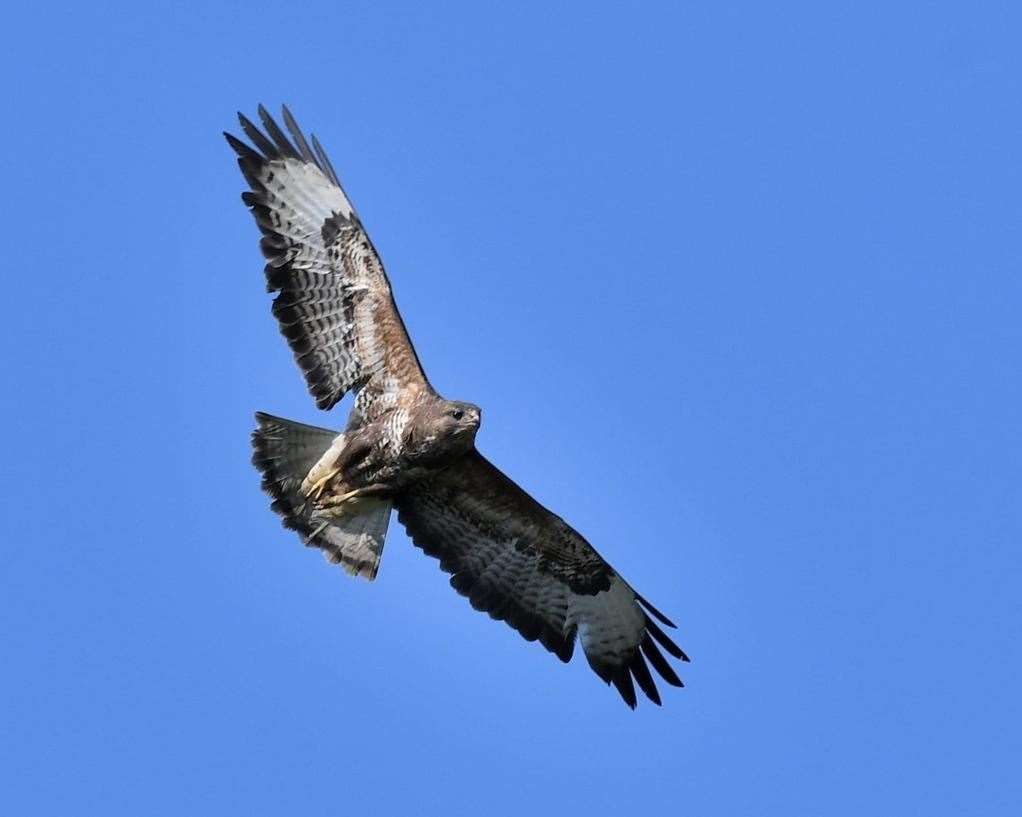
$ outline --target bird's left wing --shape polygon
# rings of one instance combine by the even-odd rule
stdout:
[[[290,140],[261,105],[258,112],[265,132],[239,113],[240,124],[251,145],[225,133],[251,189],[242,195],[264,236],[259,244],[267,261],[265,272],[269,291],[279,293],[273,303],[273,311],[319,407],[328,410],[350,390],[358,392],[357,408],[364,417],[372,417],[376,407],[391,404],[404,392],[430,389],[394,301],[382,263],[341,186],[332,165],[314,136],[310,145],[285,106],[283,116]]]
[[[395,499],[400,518],[415,544],[439,560],[441,569],[452,574],[450,584],[477,609],[506,622],[528,640],[538,640],[565,663],[571,659],[577,635],[591,668],[607,683],[613,683],[630,708],[637,704],[633,679],[650,699],[660,705],[660,697],[646,661],[671,685],[683,686],[656,644],[684,662],[689,659],[654,621],[675,626],[629,586],[576,531],[556,515],[544,508],[475,450],[454,465],[407,489]]]

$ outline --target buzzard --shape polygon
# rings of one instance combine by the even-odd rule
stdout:
[[[253,437],[253,461],[284,525],[349,573],[372,580],[377,575],[392,507],[416,546],[439,560],[453,587],[477,609],[506,622],[528,640],[536,640],[566,663],[578,638],[591,668],[634,709],[637,685],[658,706],[661,701],[649,665],[670,685],[683,686],[660,649],[685,662],[688,656],[657,625],[676,626],[636,591],[565,521],[545,508],[487,460],[474,447],[482,412],[475,404],[444,399],[429,383],[398,311],[382,262],[315,135],[308,141],[285,106],[282,113],[289,138],[262,106],[258,107],[263,130],[239,113],[240,127],[251,144],[225,133],[250,189],[241,195],[260,229],[268,291],[277,293],[271,307],[320,410],[332,409],[349,391],[356,395],[344,431],[338,432],[259,413]]]

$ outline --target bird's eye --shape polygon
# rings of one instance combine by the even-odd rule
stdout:
[[[457,409],[452,412],[453,419],[460,420],[463,418],[464,414],[463,410],[459,409]]]

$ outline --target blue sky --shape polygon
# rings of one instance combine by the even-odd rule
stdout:
[[[8,81],[2,139],[7,298],[1,417],[6,433],[0,601],[5,666],[0,678],[0,811],[17,815],[690,813],[695,814],[1006,814],[1018,809],[1022,469],[1020,451],[1022,61],[1013,4],[773,4],[517,5],[512,12],[457,6],[244,3],[23,5],[9,11],[1,64]],[[399,304],[432,381],[446,395],[485,407],[479,447],[528,490],[571,522],[648,598],[678,622],[688,686],[632,713],[577,660],[567,666],[470,608],[394,523],[377,583],[352,582],[278,526],[247,457],[254,410],[325,424],[344,424],[315,410],[270,315],[254,228],[238,197],[243,183],[221,134],[238,111],[285,102],[325,144],[389,269]]]

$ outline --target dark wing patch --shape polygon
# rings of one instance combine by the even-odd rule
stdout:
[[[229,134],[225,135],[251,188],[242,195],[263,235],[259,246],[267,261],[265,270],[268,290],[278,293],[272,309],[319,408],[330,409],[350,390],[359,391],[362,414],[371,415],[374,402],[383,395],[430,388],[396,307],[383,266],[319,142],[313,136],[311,146],[286,107],[283,118],[291,140],[261,105],[258,110],[262,129],[239,113],[239,123],[251,146]]]
[[[683,685],[656,646],[654,639],[677,658],[688,659],[645,612],[644,606],[653,611],[575,530],[538,503],[475,451],[465,459],[403,492],[395,500],[400,520],[417,546],[440,561],[441,569],[452,574],[450,583],[458,593],[468,598],[472,607],[507,623],[528,640],[536,640],[566,663],[572,657],[576,636],[595,674],[616,688],[630,708],[636,705],[635,683],[654,704],[662,702],[646,660],[669,685]]]

